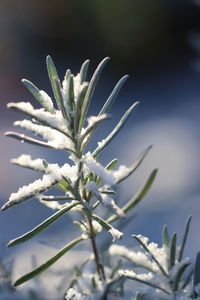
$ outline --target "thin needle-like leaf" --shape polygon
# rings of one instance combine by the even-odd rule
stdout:
[[[141,189],[133,198],[129,200],[127,204],[126,204],[120,209],[125,213],[129,211],[135,207],[145,196],[151,187],[155,179],[156,175],[158,171],[158,169],[154,169],[149,176],[147,180]],[[113,215],[106,220],[109,223],[111,223],[117,220],[118,218],[118,216],[117,215]]]
[[[198,296],[195,290],[195,288],[200,282],[200,252],[198,252],[196,258],[194,272],[193,288],[193,298],[197,298]]]
[[[170,270],[175,264],[176,258],[176,245],[177,235],[178,234],[174,233],[171,240],[170,245],[169,262],[169,266]]]
[[[123,275],[121,275],[127,278],[128,279],[130,279],[138,282],[143,283],[149,286],[160,290],[169,295],[171,294],[168,292],[168,291],[161,287],[156,284],[153,283],[149,281],[143,280],[137,277],[138,276]]]
[[[152,259],[157,265],[160,270],[163,274],[164,276],[168,277],[167,273],[166,272],[162,266],[154,255],[148,247],[149,246],[146,246],[140,238],[136,235],[132,235],[133,238],[137,240],[137,241],[150,256]]]
[[[60,111],[61,111],[64,118],[67,119],[67,114],[66,109],[64,106],[63,99],[61,91],[61,85],[56,68],[51,57],[48,55],[46,60],[48,73],[52,88],[57,104],[58,107]]]
[[[181,261],[183,254],[184,250],[188,235],[189,230],[192,217],[193,216],[189,216],[186,222],[185,230],[184,233],[183,238],[181,244],[180,250],[178,258],[178,261]]]
[[[129,117],[134,109],[139,103],[140,102],[135,102],[126,112],[116,126],[113,130],[99,145],[94,151],[92,154],[93,157],[95,157],[110,143],[120,130],[125,124],[127,121]]]
[[[80,71],[80,80],[81,84],[86,81],[87,73],[90,62],[90,60],[86,60],[82,65]]]
[[[169,247],[170,241],[168,230],[168,229],[167,225],[164,225],[163,228],[162,237],[162,241],[163,245],[167,246],[168,247]]]
[[[22,113],[30,118],[35,120],[41,124],[49,127],[58,131],[62,133],[71,139],[71,137],[69,133],[67,131],[69,130],[63,130],[57,126],[56,126],[55,122],[54,125],[52,122],[48,122],[47,118],[45,119],[42,118],[36,114],[31,113],[31,112],[26,110],[26,109],[18,107],[18,103],[10,103],[6,106],[9,108],[15,111]]]
[[[40,200],[45,201],[70,201],[75,200],[74,198],[67,196],[55,196],[51,195],[53,196],[40,195],[39,198]]]
[[[140,165],[143,161],[146,156],[152,147],[152,145],[151,145],[147,147],[142,153],[136,161],[128,170],[124,175],[120,177],[117,181],[118,184],[123,181],[131,175]]]
[[[89,138],[89,136],[93,130],[94,129],[96,129],[99,124],[103,121],[109,119],[109,116],[105,114],[106,115],[99,116],[92,124],[87,127],[85,131],[80,137],[78,140],[78,146],[82,145],[82,148],[84,148],[87,142]],[[86,138],[86,143],[85,142],[83,146],[82,144]]]
[[[179,290],[179,286],[180,280],[187,267],[190,265],[190,262],[186,262],[179,267],[177,272],[174,278],[173,283],[173,284],[172,288],[174,292]]]
[[[53,104],[51,104],[51,107],[45,103],[42,96],[40,91],[33,83],[28,80],[24,79],[22,79],[22,82],[26,87],[32,94],[35,98],[41,105],[45,110],[50,112],[53,113],[54,111],[53,106],[52,108]]]
[[[74,207],[80,203],[77,201],[73,202],[73,203],[66,206],[55,213],[31,230],[17,238],[14,239],[9,242],[7,246],[10,247],[23,243],[31,239],[38,234],[51,225],[58,219],[63,215]]]
[[[99,78],[101,73],[103,70],[105,66],[109,59],[107,56],[106,58],[102,60],[100,64],[99,64],[90,81],[85,97],[82,107],[82,113],[79,128],[80,131],[83,126],[91,100],[92,96]]]
[[[109,162],[105,168],[108,170],[112,170],[116,165],[118,160],[117,159],[113,159],[113,160]]]
[[[73,240],[57,252],[53,257],[37,268],[32,271],[33,272],[28,273],[17,280],[14,284],[14,286],[18,286],[27,281],[35,277],[46,270],[50,267],[67,252],[77,244],[86,238],[82,237],[77,238]]]
[[[116,99],[122,87],[126,81],[129,76],[127,75],[126,75],[122,77],[118,82],[114,88],[111,94],[108,98],[106,102],[99,113],[100,116],[101,114],[109,112],[111,108],[115,102]]]
[[[49,148],[58,150],[60,149],[55,147],[50,144],[33,138],[16,132],[15,132],[10,131],[5,133],[5,136],[11,137],[20,141],[23,143],[24,142],[34,145],[43,147],[48,148]],[[76,153],[72,150],[68,148],[63,148],[59,150],[62,150],[66,150],[75,154]]]

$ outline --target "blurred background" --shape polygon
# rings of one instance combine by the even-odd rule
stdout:
[[[135,160],[141,151],[151,143],[155,146],[137,172],[123,185],[120,194],[120,201],[125,202],[138,190],[153,168],[159,167],[158,176],[150,192],[143,202],[136,209],[134,217],[129,223],[125,237],[127,245],[132,246],[133,242],[130,237],[130,233],[139,233],[149,236],[151,240],[160,243],[162,224],[169,224],[170,232],[177,231],[181,235],[187,215],[192,214],[193,218],[187,253],[194,256],[200,248],[200,240],[196,230],[200,225],[200,164],[199,160],[200,138],[199,126],[200,108],[200,9],[198,1],[174,0],[126,0],[122,1],[116,0],[105,1],[101,0],[55,0],[28,1],[0,0],[0,64],[1,146],[0,165],[1,169],[0,192],[1,205],[7,201],[11,192],[16,192],[20,186],[30,183],[41,175],[10,165],[9,160],[18,157],[21,153],[30,154],[35,158],[42,157],[51,162],[65,162],[63,153],[40,149],[4,137],[4,131],[12,129],[12,122],[23,117],[6,109],[7,102],[29,101],[34,104],[34,100],[21,83],[22,78],[29,79],[52,96],[45,64],[46,55],[51,54],[61,78],[69,67],[76,75],[82,62],[87,58],[91,59],[90,76],[99,61],[106,56],[110,56],[111,60],[107,66],[98,85],[91,108],[91,113],[96,114],[106,99],[117,80],[125,74],[129,73],[130,77],[122,91],[112,112],[113,119],[99,129],[97,138],[103,138],[111,129],[133,101],[141,101],[140,105],[120,134],[105,151],[101,158],[104,164],[113,157],[119,157],[119,162],[128,165]],[[0,235],[2,246],[2,256],[12,255],[12,250],[7,250],[5,246],[8,240],[25,232],[51,214],[51,211],[39,204],[33,199],[22,205],[1,213],[0,218]],[[43,233],[38,240],[53,240],[57,246],[62,246],[66,239],[72,237],[71,226],[64,218],[47,231],[47,237]],[[19,254],[25,246],[18,247]]]

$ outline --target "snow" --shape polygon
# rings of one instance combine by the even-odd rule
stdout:
[[[90,153],[88,153],[83,157],[83,161],[90,169],[92,171],[97,175],[103,179],[105,183],[110,185],[114,185],[116,180],[111,171],[107,170],[98,162],[92,157]]]
[[[67,292],[67,294],[65,296],[65,300],[80,300],[82,299],[82,295],[76,291],[72,288],[70,288]]]
[[[152,272],[144,273],[146,274],[138,274],[133,271],[127,270],[119,270],[119,274],[122,276],[123,275],[127,277],[137,278],[137,279],[145,281],[151,281],[153,279],[153,275]]]
[[[123,233],[113,227],[112,227],[107,231],[112,235],[113,239],[113,243],[116,239],[121,239],[123,235]]]
[[[15,126],[19,126],[22,128],[29,130],[34,133],[41,137],[45,140],[47,140],[48,144],[56,149],[65,149],[67,148],[73,150],[73,144],[70,139],[60,132],[56,130],[46,126],[40,125],[37,124],[32,122],[29,120],[23,119],[25,120],[19,121],[15,121],[14,124]]]
[[[42,108],[38,109],[34,109],[32,105],[28,102],[20,102],[16,103],[12,102],[10,103],[8,103],[7,107],[10,108],[12,107],[20,110],[21,112],[26,113],[30,115],[34,118],[38,119],[38,120],[47,124],[51,127],[59,130],[64,132],[65,133],[69,134],[67,127],[68,125],[67,121],[62,117],[62,113],[60,111],[56,110],[54,114],[51,113],[46,111]]]
[[[130,250],[124,246],[120,245],[111,245],[109,249],[110,256],[111,255],[116,256],[116,255],[120,256],[125,257],[132,262],[137,265],[142,266],[153,271],[155,271],[154,265],[149,259],[146,254],[139,251]]]
[[[9,201],[2,207],[2,211],[14,205],[22,202],[28,199],[36,196],[41,193],[46,191],[51,188],[51,187],[57,183],[62,180],[62,176],[69,177],[71,181],[75,181],[77,178],[77,167],[75,166],[71,166],[67,164],[64,164],[61,168],[56,164],[50,164],[46,170],[46,172],[49,174],[45,174],[42,178],[37,180],[30,184],[26,186],[26,185],[20,188],[17,193],[12,193],[9,198]]]
[[[18,157],[19,158],[11,159],[12,164],[13,163],[19,165],[23,167],[26,167],[34,169],[38,171],[44,171],[45,169],[43,165],[43,160],[39,158],[33,160],[31,156],[32,155],[27,155],[23,154]]]
[[[42,101],[45,108],[46,106],[49,110],[53,111],[54,109],[52,99],[50,97],[45,91],[41,90],[39,92],[42,99]]]

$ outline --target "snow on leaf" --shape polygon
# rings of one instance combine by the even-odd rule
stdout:
[[[10,161],[14,164],[24,167],[32,169],[38,171],[45,171],[44,165],[43,164],[42,159],[38,158],[33,160],[31,156],[29,155],[22,154],[17,158],[10,159],[12,160]]]
[[[107,170],[98,162],[92,157],[90,153],[87,153],[83,158],[83,162],[97,175],[103,179],[105,183],[110,185],[114,185],[116,180],[111,171]]]
[[[29,120],[23,119],[25,120],[19,121],[15,121],[14,124],[16,126],[20,126],[21,128],[29,130],[34,133],[43,138],[43,139],[48,141],[48,144],[56,149],[72,149],[73,151],[73,145],[70,139],[60,132],[56,130],[46,126],[41,125],[34,123]]]
[[[36,196],[48,190],[54,185],[58,183],[58,182],[62,180],[62,176],[70,177],[71,181],[76,180],[77,178],[77,168],[76,166],[72,166],[72,167],[67,164],[64,164],[61,168],[56,164],[50,164],[46,170],[46,172],[49,174],[45,174],[42,178],[37,180],[30,184],[26,186],[26,185],[20,188],[17,193],[12,193],[9,198],[9,202],[5,203],[1,210],[4,210],[12,206],[20,203]]]

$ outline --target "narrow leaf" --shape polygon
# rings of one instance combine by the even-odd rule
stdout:
[[[123,181],[131,175],[140,165],[143,161],[146,156],[152,147],[152,145],[151,145],[147,147],[141,154],[134,164],[128,169],[127,173],[120,177],[117,181],[118,184]]]
[[[90,216],[97,221],[101,226],[113,236],[113,242],[116,238],[118,239],[122,237],[123,235],[123,233],[122,233],[109,224],[107,221],[98,216],[93,214],[93,215]]]
[[[32,119],[36,120],[38,122],[43,125],[47,126],[58,131],[62,133],[71,139],[71,137],[67,131],[60,128],[55,124],[55,116],[54,118],[54,122],[48,121],[47,116],[45,119],[37,115],[37,112],[36,114],[31,112],[32,111],[27,111],[26,109],[19,107],[18,103],[10,103],[6,106],[9,108],[13,110],[24,114],[25,115],[26,115]],[[35,111],[37,111],[36,109]],[[48,113],[47,111],[46,113]]]
[[[63,99],[61,92],[61,85],[60,80],[58,76],[58,74],[52,59],[50,56],[49,57],[48,55],[46,60],[48,73],[52,88],[57,104],[59,110],[61,111],[64,118],[67,119],[67,115],[66,110],[64,106]]]
[[[177,272],[175,276],[173,281],[173,285],[172,288],[174,292],[179,290],[179,285],[181,278],[184,273],[186,269],[190,264],[189,262],[185,262],[185,263],[180,266],[182,267],[179,267]]]
[[[180,288],[180,290],[184,290],[189,283],[190,283],[192,276],[194,272],[193,267],[184,279],[184,281]]]
[[[52,102],[50,106],[45,103],[42,96],[40,91],[33,83],[28,80],[24,79],[22,79],[22,82],[26,87],[32,94],[35,98],[41,105],[45,110],[51,112],[52,114],[54,110],[53,108],[53,104]]]
[[[177,235],[178,234],[174,233],[171,240],[170,245],[169,263],[169,267],[171,268],[175,265],[176,257],[176,245]]]
[[[66,206],[55,213],[31,230],[26,233],[15,239],[10,241],[7,246],[10,247],[14,246],[18,244],[26,242],[26,241],[31,239],[38,234],[51,225],[58,219],[63,215],[74,207],[80,203],[77,201],[71,204]]]
[[[37,268],[32,271],[33,272],[28,273],[17,280],[14,284],[14,286],[18,286],[27,281],[35,277],[46,270],[47,269],[51,266],[67,252],[77,244],[83,240],[85,239],[81,236],[81,237],[75,239],[69,243],[57,252],[55,256],[54,256],[43,264]]]
[[[195,288],[200,282],[200,252],[198,252],[196,258],[194,272],[193,290],[193,295],[194,297],[192,298],[197,298],[198,296],[195,290]]]
[[[140,102],[135,102],[126,112],[116,126],[113,130],[99,145],[94,151],[92,154],[93,157],[95,157],[110,143],[120,130],[126,123],[131,114],[134,109],[139,103]]]
[[[86,81],[87,73],[90,61],[88,60],[86,60],[82,65],[80,71],[80,80],[81,84]]]
[[[67,196],[55,196],[51,195],[53,196],[40,195],[39,198],[40,200],[45,201],[70,201],[75,200],[74,198]]]
[[[164,225],[163,228],[162,237],[162,241],[163,245],[167,246],[168,247],[170,243],[169,232],[168,234],[168,229],[167,225]]]
[[[125,213],[131,210],[132,209],[144,198],[151,187],[155,179],[158,169],[154,169],[149,176],[147,180],[141,189],[133,198],[128,201],[128,203],[121,208],[124,213]],[[114,215],[113,215],[106,220],[108,221],[106,222],[111,223],[118,219],[118,216]]]
[[[113,160],[109,162],[107,166],[105,168],[108,170],[112,170],[116,165],[118,160],[117,159],[113,159]]]
[[[100,116],[101,114],[109,112],[111,108],[115,102],[116,99],[122,87],[126,81],[129,76],[127,75],[126,75],[122,77],[118,82],[113,90],[111,94],[108,98],[106,102],[99,113]]]
[[[160,270],[163,274],[164,276],[168,277],[167,273],[166,272],[162,266],[154,255],[148,247],[149,246],[146,246],[140,238],[136,235],[132,235],[133,238],[136,239],[136,240],[143,248],[150,256],[152,259],[157,265]]]
[[[99,124],[103,121],[109,119],[108,115],[104,114],[105,115],[100,116],[90,125],[88,125],[88,126],[78,140],[78,145],[80,146],[84,141],[86,138],[86,142],[82,146],[82,148],[84,148],[90,136],[89,136],[91,132],[93,132],[94,128],[95,130]]]
[[[106,58],[102,60],[100,64],[99,64],[90,81],[85,97],[82,108],[82,113],[80,123],[80,129],[82,128],[85,121],[85,120],[87,113],[89,105],[91,101],[92,96],[99,78],[101,73],[103,70],[105,66],[109,59],[107,56]]]
[[[81,88],[78,94],[76,102],[76,112],[74,118],[74,130],[75,134],[80,133],[82,128],[80,125],[82,110],[82,108],[85,97],[88,87],[88,85],[87,84],[82,87]]]
[[[189,231],[191,221],[192,217],[193,216],[189,216],[186,222],[185,230],[184,233],[183,238],[181,244],[180,250],[178,258],[178,261],[181,261],[183,254],[186,242],[187,242],[187,239]]]
[[[56,148],[52,146],[47,143],[30,137],[23,134],[22,134],[16,132],[10,131],[5,133],[5,136],[11,137],[20,141],[23,143],[24,142],[26,142],[33,145],[49,148],[51,148],[55,149]]]
[[[23,143],[24,142],[34,145],[43,147],[48,148],[59,150],[59,149],[59,148],[53,146],[46,142],[41,141],[37,139],[27,136],[26,135],[15,132],[10,131],[5,133],[5,136],[11,137],[20,141]],[[76,153],[72,150],[66,147],[66,148],[62,149],[64,148],[60,149],[61,150],[65,150],[71,152],[75,154]]]
[[[128,279],[130,279],[144,284],[154,288],[157,289],[158,289],[169,295],[171,294],[168,291],[154,283],[150,281],[144,280],[141,279],[136,276],[124,275],[126,274],[122,275],[123,276],[127,278]]]

